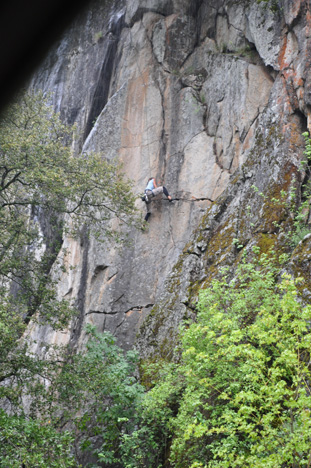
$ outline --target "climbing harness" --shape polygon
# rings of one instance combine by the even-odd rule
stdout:
[[[142,200],[146,202],[147,203],[151,202],[151,198],[155,197],[154,196],[154,194],[152,190],[146,189],[145,188],[145,193],[143,197],[142,196]]]

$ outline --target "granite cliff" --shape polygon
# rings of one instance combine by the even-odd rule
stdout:
[[[64,263],[75,268],[60,274],[59,294],[77,305],[81,315],[67,332],[57,333],[33,324],[32,334],[37,339],[57,343],[68,343],[84,346],[83,325],[93,323],[101,330],[110,330],[126,350],[136,345],[143,356],[172,354],[177,329],[183,318],[192,315],[198,291],[224,264],[234,268],[243,251],[256,244],[266,251],[272,246],[283,243],[278,225],[290,221],[284,210],[275,208],[270,200],[283,190],[289,192],[295,187],[297,204],[303,196],[302,184],[306,182],[306,173],[298,169],[305,148],[301,133],[311,126],[311,75],[309,71],[311,58],[310,8],[307,0],[254,1],[239,0],[123,0],[93,2],[86,15],[80,16],[53,49],[32,79],[31,86],[52,93],[53,104],[66,122],[77,125],[76,151],[99,151],[109,159],[118,157],[122,162],[125,173],[132,179],[138,207],[143,213],[145,208],[139,197],[149,176],[154,176],[166,186],[175,199],[173,205],[164,201],[154,202],[148,230],[144,232],[133,228],[129,233],[131,243],[121,248],[110,243],[103,245],[82,236],[80,241],[65,238],[64,245],[69,249]],[[292,272],[302,274],[311,282],[310,271],[311,245],[308,236],[293,252],[288,267]],[[253,186],[266,196],[261,197]]]

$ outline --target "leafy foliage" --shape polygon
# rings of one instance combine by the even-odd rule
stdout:
[[[311,458],[310,445],[311,423],[310,415],[311,347],[311,305],[303,306],[299,301],[296,283],[285,273],[278,282],[280,267],[275,259],[262,255],[258,260],[251,263],[244,262],[238,267],[235,281],[229,281],[225,274],[221,280],[214,280],[211,287],[201,292],[196,323],[185,325],[182,331],[182,361],[163,381],[159,381],[149,393],[148,398],[162,415],[166,414],[165,429],[172,439],[170,450],[170,464],[175,467],[211,467],[231,468],[262,467],[281,468],[294,466],[298,468],[309,467]],[[175,391],[176,374],[183,384],[177,399],[177,410],[175,414],[171,411],[170,397]]]
[[[54,311],[60,306],[64,313],[64,304],[58,304],[50,282],[49,271],[61,246],[63,231],[68,231],[72,236],[80,232],[81,226],[88,227],[101,238],[113,234],[108,221],[112,215],[123,221],[130,222],[134,219],[134,200],[129,183],[124,180],[118,165],[107,161],[99,154],[73,155],[69,146],[75,129],[65,126],[44,99],[42,93],[21,95],[7,110],[0,120],[0,288],[0,296],[4,297],[10,283],[10,297],[19,297],[18,306],[21,312],[30,318],[41,305],[41,317],[61,316]]]
[[[125,354],[115,343],[113,336],[108,332],[98,333],[94,327],[88,326],[88,332],[91,338],[87,345],[87,353],[73,354],[63,367],[61,372],[50,387],[48,398],[44,397],[42,401],[43,406],[49,401],[58,401],[59,409],[54,406],[50,410],[54,415],[54,420],[57,421],[57,414],[62,414],[59,422],[63,427],[65,423],[73,426],[77,435],[75,443],[77,452],[86,450],[92,453],[99,462],[115,466],[121,459],[121,449],[120,445],[122,434],[127,434],[134,430],[139,406],[143,393],[143,388],[137,381],[134,375],[138,359],[137,352],[129,351]]]
[[[0,196],[0,207],[3,215],[10,223],[21,218],[21,207],[40,207],[56,213],[66,213],[75,221],[93,222],[108,219],[111,212],[123,219],[134,212],[134,201],[129,184],[123,178],[117,165],[107,161],[100,154],[72,155],[69,146],[75,130],[62,124],[58,114],[54,113],[41,93],[37,94],[25,94],[11,105],[0,121],[0,165],[1,173]],[[1,238],[7,231],[2,223]]]
[[[14,375],[14,379],[20,379],[20,385],[9,385],[1,387],[2,393],[2,402],[9,402],[9,414],[0,411],[0,467],[7,468],[21,467],[34,468],[38,466],[59,468],[64,467],[77,466],[78,460],[84,460],[84,452],[88,453],[88,458],[93,460],[93,468],[103,463],[107,466],[119,466],[122,456],[122,439],[132,432],[137,420],[138,410],[143,394],[143,388],[134,376],[138,356],[133,350],[125,354],[115,343],[115,340],[109,332],[99,334],[94,327],[88,326],[89,339],[86,352],[69,355],[67,350],[60,351],[50,350],[49,359],[36,360],[36,356],[30,355],[27,372],[18,365],[19,373]],[[26,414],[22,403],[28,400],[29,406]]]
[[[24,333],[29,320],[50,324],[54,329],[63,329],[75,313],[66,300],[59,301],[56,291],[57,280],[51,279],[50,270],[61,248],[63,234],[78,235],[83,224],[83,232],[90,231],[102,238],[118,234],[111,228],[110,215],[128,224],[135,220],[134,196],[118,165],[97,154],[73,155],[70,146],[75,130],[64,125],[41,94],[26,93],[20,96],[0,118],[0,403],[7,412],[0,415],[0,467],[74,466],[73,441],[78,444],[75,430],[86,438],[100,436],[100,429],[106,434],[105,417],[110,414],[113,429],[119,427],[112,410],[107,412],[109,405],[119,414],[116,408],[131,401],[130,384],[135,358],[129,356],[125,358],[113,345],[112,337],[98,338],[90,331],[93,337],[86,355],[71,356],[69,349],[46,345],[39,355],[33,353],[35,346]],[[124,390],[124,401],[119,395],[120,403],[116,403],[118,392],[110,396],[108,388],[112,390],[112,362],[119,368],[113,372],[116,378],[120,375],[119,391]],[[100,422],[95,415],[95,401],[102,409]],[[84,420],[77,418],[83,407]],[[94,413],[87,417],[86,408]],[[104,446],[104,435],[100,446]],[[100,368],[104,373],[98,375]]]
[[[74,129],[65,126],[44,99],[42,93],[34,94],[28,93],[20,96],[6,111],[0,119],[0,310],[2,341],[7,344],[2,347],[3,355],[9,357],[17,336],[22,334],[23,328],[21,318],[25,324],[40,310],[40,321],[44,320],[56,328],[64,328],[74,313],[65,301],[59,301],[55,291],[56,282],[52,280],[49,274],[61,246],[64,229],[74,236],[81,225],[88,226],[94,230],[100,229],[101,236],[112,234],[108,221],[111,213],[127,223],[134,219],[134,198],[131,192],[129,183],[125,181],[117,165],[107,161],[98,154],[72,156],[70,146]],[[6,374],[0,366],[0,382]],[[5,324],[6,318],[13,326],[9,327]],[[13,345],[6,348],[9,340]]]
[[[124,468],[162,467],[168,457],[171,442],[172,432],[170,425],[170,421],[177,413],[179,402],[184,386],[184,380],[178,366],[173,363],[159,362],[154,364],[149,363],[145,367],[144,372],[151,380],[152,390],[145,394],[140,406],[137,418],[135,430],[122,436],[122,458]]]
[[[18,468],[23,467],[28,468],[32,467],[53,468],[67,468],[75,466],[74,458],[70,452],[72,440],[72,435],[67,431],[59,433],[51,426],[49,421],[44,421],[35,420],[21,416],[16,416],[10,417],[0,408],[0,468]]]

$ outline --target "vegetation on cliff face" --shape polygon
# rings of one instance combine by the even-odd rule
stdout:
[[[131,351],[124,355],[123,351],[115,345],[115,339],[108,333],[100,334],[89,326],[88,332],[90,338],[85,352],[69,354],[68,350],[50,349],[49,359],[35,361],[35,356],[25,354],[23,363],[16,362],[17,369],[5,386],[0,388],[0,397],[7,411],[0,409],[0,467],[5,468],[34,468],[39,466],[43,468],[64,468],[86,466],[85,458],[94,460],[93,467],[98,466],[96,462],[116,466],[121,457],[120,439],[122,434],[133,432],[138,413],[138,409],[143,393],[143,388],[133,376],[137,361],[136,353]],[[28,410],[24,412],[23,397],[30,398]]]
[[[205,291],[200,293],[199,309],[196,322],[186,324],[181,334],[181,359],[178,364],[168,364],[161,372],[154,370],[154,386],[146,399],[145,419],[155,440],[153,428],[159,426],[162,438],[157,433],[157,442],[169,459],[168,466],[181,467],[265,467],[311,467],[309,406],[310,402],[310,318],[310,162],[311,148],[309,135],[305,133],[306,146],[302,172],[292,171],[293,176],[288,178],[271,193],[260,193],[254,185],[250,189],[262,202],[263,224],[260,218],[250,217],[258,223],[253,229],[254,235],[247,245],[235,237],[230,243],[237,249],[229,273],[224,273],[221,279],[203,281]],[[223,223],[218,229],[221,234],[227,225]],[[177,294],[177,289],[171,291],[173,301]],[[257,245],[251,253],[250,245]],[[291,276],[285,274],[286,270],[291,272]],[[243,216],[249,216],[246,209]],[[146,373],[144,379],[151,379]],[[269,224],[269,229],[261,228]],[[261,251],[259,258],[253,259]],[[141,447],[147,442],[143,439]]]
[[[285,255],[279,257],[274,253],[259,255],[259,249],[254,248],[254,259],[244,258],[237,270],[234,280],[229,280],[226,271],[205,290],[200,293],[197,321],[185,324],[181,330],[180,359],[178,363],[159,362],[146,364],[143,381],[145,389],[132,377],[139,357],[132,352],[125,354],[115,345],[112,335],[99,333],[89,327],[90,340],[85,354],[63,354],[61,368],[51,349],[50,359],[37,365],[27,376],[25,369],[19,375],[20,383],[9,396],[10,387],[1,387],[2,395],[7,397],[11,404],[10,413],[0,412],[0,466],[13,467],[52,467],[78,466],[82,459],[83,466],[115,466],[136,468],[169,466],[179,468],[225,467],[229,468],[262,467],[280,468],[293,466],[300,468],[310,466],[310,441],[311,421],[310,417],[311,341],[311,306],[302,304],[299,295],[300,277],[295,282],[288,274],[281,274],[288,259]],[[27,417],[18,406],[23,391],[32,397]],[[92,464],[83,463],[84,451],[91,455]]]
[[[134,197],[117,164],[107,162],[98,154],[72,156],[70,145],[75,129],[64,126],[42,95],[29,93],[21,95],[0,118],[0,398],[1,402],[0,451],[0,466],[26,466],[72,466],[72,456],[67,449],[73,437],[66,432],[57,433],[58,427],[66,425],[66,421],[52,420],[49,409],[56,405],[61,393],[56,396],[50,392],[60,377],[60,371],[69,361],[69,351],[48,344],[41,356],[31,354],[32,344],[29,337],[21,338],[30,320],[48,323],[55,329],[64,329],[75,312],[67,301],[58,299],[50,271],[61,247],[63,232],[76,236],[83,225],[101,238],[114,234],[108,225],[111,213],[123,221],[130,222],[135,218]],[[28,401],[37,407],[37,413],[24,411],[24,403]],[[74,367],[71,381],[76,374],[78,367]],[[82,390],[87,388],[86,380]],[[61,387],[66,386],[63,380]]]
[[[171,467],[231,467],[309,467],[311,459],[310,444],[311,422],[310,418],[311,338],[310,326],[311,305],[303,306],[300,300],[297,285],[302,279],[295,281],[287,274],[281,274],[286,257],[278,258],[272,253],[263,255],[251,262],[244,259],[238,268],[235,279],[230,282],[224,271],[222,279],[213,281],[209,288],[201,292],[196,323],[186,323],[181,332],[181,343],[182,357],[179,364],[171,364],[166,367],[166,372],[155,373],[155,385],[149,392],[144,403],[143,420],[148,426],[154,442],[154,426],[162,433],[162,440],[157,433],[158,447],[165,452],[163,441],[170,441],[169,458]],[[128,466],[162,466],[158,464],[134,464]],[[146,446],[146,440],[142,437],[142,447]]]
[[[40,318],[52,323],[54,327],[64,326],[70,315],[65,301],[57,300],[49,272],[61,246],[63,234],[76,235],[83,225],[102,238],[112,234],[108,221],[111,213],[122,220],[129,220],[134,213],[134,197],[131,193],[130,184],[124,180],[117,165],[106,161],[98,154],[72,156],[70,146],[74,129],[64,126],[40,93],[23,95],[5,112],[0,121],[0,292],[1,306],[10,315],[15,314],[26,322],[40,309]]]
[[[0,468],[18,468],[88,466],[139,468],[168,466],[178,468],[310,467],[310,453],[311,305],[306,305],[303,278],[294,280],[283,271],[289,257],[276,251],[255,247],[248,257],[239,251],[240,262],[233,279],[225,270],[200,293],[196,321],[185,323],[180,332],[179,359],[174,363],[161,360],[142,366],[142,385],[134,377],[138,359],[136,352],[123,353],[116,345],[113,336],[88,329],[89,341],[85,352],[75,353],[71,350],[50,345],[41,356],[31,354],[30,341],[20,339],[27,323],[40,310],[40,319],[60,329],[66,325],[73,312],[66,302],[58,302],[48,271],[60,248],[47,230],[40,230],[40,217],[46,210],[61,241],[62,215],[79,216],[94,225],[106,211],[117,210],[122,217],[133,213],[132,198],[122,196],[129,188],[118,175],[117,168],[102,162],[98,156],[72,158],[64,142],[71,136],[40,96],[27,96],[2,119],[0,138],[1,173],[0,270],[1,279],[0,310]],[[294,204],[295,194],[280,193],[280,197],[269,202],[291,213],[291,221],[283,235],[289,250],[294,248],[305,232],[309,210],[308,167],[311,149],[309,136],[305,134],[306,142],[305,184],[301,208]],[[282,232],[283,225],[273,227]]]

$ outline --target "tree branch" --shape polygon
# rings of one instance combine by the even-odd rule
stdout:
[[[3,186],[1,183],[1,187],[0,191],[4,191],[5,190],[11,185],[18,180],[18,178],[21,174],[22,172],[20,171],[16,174],[15,174],[13,178]],[[4,180],[3,181],[4,183]]]

